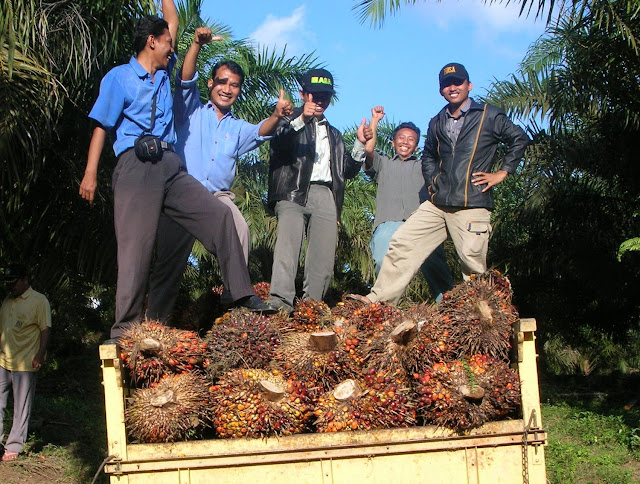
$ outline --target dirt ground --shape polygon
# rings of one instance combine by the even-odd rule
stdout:
[[[69,476],[65,474],[66,463],[59,457],[31,456],[21,456],[13,462],[0,462],[0,483],[5,484],[53,484],[57,483],[74,484],[73,480],[70,481]],[[76,481],[75,482],[90,482],[93,476],[89,476],[86,480]]]

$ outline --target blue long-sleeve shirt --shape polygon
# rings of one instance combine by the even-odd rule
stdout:
[[[180,80],[180,71],[177,76],[174,97],[174,112],[177,136],[176,152],[185,160],[188,173],[198,180],[211,192],[229,190],[236,174],[236,158],[256,148],[271,137],[259,137],[259,129],[263,121],[256,125],[235,117],[230,112],[224,115],[222,119],[218,120],[217,113],[211,101],[202,104],[197,86],[198,73],[192,80],[186,81]]]

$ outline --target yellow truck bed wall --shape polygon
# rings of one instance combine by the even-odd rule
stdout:
[[[516,338],[515,351],[522,389],[522,419],[491,422],[462,436],[432,426],[359,432],[345,432],[330,434],[308,434],[277,438],[253,439],[207,440],[160,444],[127,444],[124,418],[126,386],[118,357],[117,345],[111,341],[100,347],[105,395],[109,462],[105,467],[112,484],[157,483],[252,483],[321,483],[344,484],[401,482],[405,483],[498,484],[546,484],[544,449],[546,434],[542,428],[536,363],[535,336],[536,323],[534,319],[522,319],[516,324],[515,333]]]

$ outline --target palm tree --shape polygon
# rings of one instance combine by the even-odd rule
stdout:
[[[0,211],[0,257],[3,261],[22,260],[36,268],[41,288],[46,289],[67,284],[80,273],[91,274],[92,278],[111,277],[114,273],[113,257],[103,257],[113,252],[111,223],[111,210],[101,204],[87,217],[89,210],[76,194],[86,155],[89,135],[86,115],[96,94],[100,77],[117,62],[125,59],[134,17],[155,10],[152,0],[132,1],[120,0],[72,1],[7,0],[0,11],[0,101],[3,115],[0,124],[0,183],[3,201]],[[101,196],[110,196],[107,189]],[[75,220],[85,223],[69,223]]]
[[[520,0],[520,15],[527,16],[535,12],[536,19],[544,17],[546,11],[546,21],[551,22],[554,18],[560,18],[568,12],[591,12],[594,16],[599,25],[606,25],[616,20],[618,16],[615,5],[621,3],[625,5],[628,11],[637,13],[640,7],[637,2],[630,0],[619,2],[615,0]],[[387,15],[394,15],[405,5],[413,5],[420,2],[424,2],[428,0],[354,0],[352,8],[362,23],[369,21],[370,25],[380,28],[384,25]],[[483,0],[487,4],[500,3],[509,4],[511,0]],[[627,36],[628,26],[621,26],[620,32]],[[630,43],[636,44],[638,40],[629,35],[628,39]]]
[[[518,72],[508,80],[494,83],[487,98],[528,121],[537,144],[528,152],[528,163],[498,188],[497,222],[491,249],[494,257],[510,267],[515,281],[523,287],[521,303],[548,321],[545,328],[569,333],[586,324],[623,334],[638,314],[638,255],[631,252],[619,263],[621,242],[629,240],[622,249],[635,247],[633,238],[640,230],[635,218],[640,198],[640,169],[636,161],[636,144],[640,131],[637,73],[640,69],[640,57],[634,40],[640,35],[639,11],[624,2],[594,2],[594,8],[609,9],[612,21],[603,25],[597,13],[587,10],[574,12],[549,27],[546,35],[531,47]]]

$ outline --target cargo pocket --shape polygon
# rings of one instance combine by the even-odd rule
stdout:
[[[491,224],[487,221],[469,221],[467,224],[466,251],[472,258],[482,257],[486,257],[486,255],[488,244],[488,240],[491,233]]]

